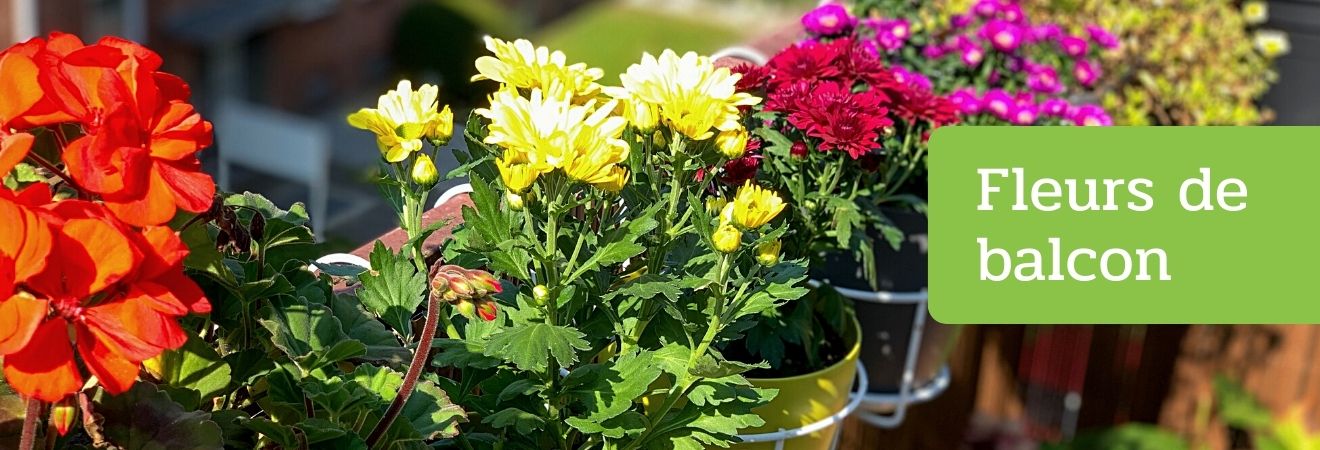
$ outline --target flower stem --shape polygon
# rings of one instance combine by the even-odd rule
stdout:
[[[29,398],[23,424],[18,450],[31,450],[34,448],[37,425],[42,407],[41,401],[35,398]]]
[[[414,354],[397,395],[391,402],[383,416],[373,429],[366,440],[366,445],[373,449],[398,417],[414,390],[423,370],[427,365],[431,348],[439,323],[442,319],[440,298],[428,295],[425,321]],[[404,205],[400,221],[410,241],[418,239],[421,233],[422,212],[421,207],[425,193],[418,195],[403,186]],[[423,273],[427,273],[425,258],[421,248],[421,242],[413,242],[410,248],[411,258],[419,271]],[[447,335],[452,339],[457,339],[459,334],[447,317],[443,317]]]
[[[428,302],[426,320],[418,345],[398,393],[389,406],[381,419],[373,429],[366,440],[366,445],[370,448],[375,448],[375,444],[382,438],[399,415],[414,390],[428,359],[431,343],[434,337],[440,315],[439,298],[428,296]]]

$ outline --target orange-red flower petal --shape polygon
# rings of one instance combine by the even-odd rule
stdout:
[[[30,208],[7,198],[0,197],[0,235],[0,254],[12,259],[14,264],[15,282],[23,282],[44,269],[47,264],[47,259],[51,251],[53,237],[51,229],[45,220]]]
[[[68,324],[63,318],[50,318],[38,327],[29,344],[19,351],[4,357],[4,372],[7,384],[17,393],[47,402],[55,402],[80,389],[84,382],[74,360],[73,347],[69,341]]]

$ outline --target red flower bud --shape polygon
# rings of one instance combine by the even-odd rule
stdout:
[[[497,316],[497,307],[495,303],[496,302],[488,298],[481,301],[476,305],[477,309],[477,312],[482,319],[486,321],[493,321]]]
[[[805,143],[801,141],[796,141],[798,142],[794,142],[790,150],[791,155],[795,157],[803,157],[807,156],[807,147]]]

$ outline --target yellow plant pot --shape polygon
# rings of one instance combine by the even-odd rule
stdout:
[[[848,340],[850,349],[845,358],[829,367],[808,374],[785,378],[761,379],[748,379],[757,388],[779,389],[779,394],[769,403],[753,411],[767,422],[761,427],[743,430],[741,434],[758,434],[798,428],[824,419],[842,410],[848,402],[855,378],[857,361],[860,351],[860,326],[855,317],[851,321],[850,329],[842,333]],[[785,441],[783,450],[829,450],[837,427],[842,424],[835,424],[814,433]],[[775,442],[737,444],[731,447],[740,450],[772,450],[776,448]]]

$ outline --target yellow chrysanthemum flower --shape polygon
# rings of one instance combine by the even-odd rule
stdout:
[[[453,114],[448,106],[438,111],[438,87],[425,83],[414,92],[410,80],[401,80],[396,88],[379,97],[377,109],[363,108],[347,117],[350,126],[376,133],[378,147],[388,162],[403,162],[410,154],[422,148],[422,139],[428,139],[441,146],[452,136]]]
[[[633,65],[621,77],[622,87],[605,88],[608,95],[627,101],[638,101],[654,105],[658,108],[660,118],[673,129],[694,140],[707,140],[718,131],[731,131],[739,129],[739,107],[758,104],[761,99],[749,94],[737,92],[736,85],[741,76],[724,67],[716,68],[709,58],[690,51],[681,57],[671,50],[666,50],[657,58],[647,52],[641,62]]]
[[[731,222],[745,229],[754,229],[759,228],[775,218],[785,208],[786,204],[775,192],[763,188],[748,181],[737,192],[731,202],[726,205],[721,218],[721,222]]]
[[[765,242],[757,246],[756,251],[756,260],[762,265],[768,267],[776,265],[780,259],[780,254],[782,247],[782,242],[777,239],[771,241]]]
[[[560,169],[571,178],[603,189],[617,191],[628,179],[627,171],[618,165],[627,159],[629,146],[620,136],[627,123],[623,118],[613,115],[617,102],[611,101],[597,108],[593,100],[581,105],[576,105],[566,98],[545,95],[540,89],[532,89],[530,97],[523,97],[510,87],[491,95],[491,107],[475,110],[477,114],[490,120],[489,133],[484,142],[504,148],[506,162],[501,164],[501,173],[513,172],[518,164],[526,165],[525,171],[538,174]],[[506,184],[512,189],[521,183],[512,184],[506,179]],[[520,174],[519,179],[536,177]]]
[[[487,36],[485,40],[486,46],[495,56],[481,56],[474,62],[479,73],[471,81],[492,80],[515,88],[527,90],[538,89],[568,97],[581,98],[593,96],[599,92],[601,86],[596,82],[605,75],[602,69],[589,67],[582,63],[568,65],[564,54],[559,51],[551,52],[547,47],[536,47],[529,41],[521,39],[512,43]]]

